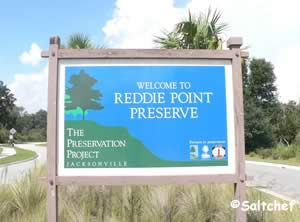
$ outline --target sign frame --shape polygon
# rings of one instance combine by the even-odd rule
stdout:
[[[242,43],[242,38],[238,37],[231,37],[227,42],[227,47],[231,50],[200,50],[196,49],[190,50],[158,49],[60,49],[60,39],[58,36],[50,37],[50,42],[49,51],[43,51],[41,54],[43,58],[48,58],[49,64],[48,87],[48,114],[47,139],[48,143],[47,150],[47,159],[48,209],[48,221],[58,221],[58,216],[57,201],[58,203],[57,189],[59,185],[68,185],[72,184],[85,185],[141,185],[146,184],[150,185],[167,184],[195,184],[214,183],[218,184],[225,183],[234,183],[234,199],[238,200],[241,202],[245,200],[246,196],[245,179],[246,181],[245,168],[245,153],[243,99],[243,92],[241,62],[241,58],[247,58],[249,53],[240,51]],[[197,59],[214,60],[227,60],[231,62],[232,72],[234,115],[235,141],[235,174],[201,175],[167,176],[58,176],[58,171],[57,167],[58,163],[58,113],[59,67],[59,61],[66,59],[86,59],[90,60],[101,59],[137,59],[135,60],[144,59],[189,59],[193,60]],[[240,206],[235,211],[235,221],[246,222],[246,212],[242,211]]]
[[[166,59],[162,60],[148,59],[131,60],[129,59],[96,59],[92,60],[78,59],[65,59],[59,62],[59,66],[58,119],[58,157],[57,172],[58,176],[119,176],[123,175],[130,176],[163,176],[202,175],[235,174],[235,168],[234,115],[233,104],[232,67],[231,63],[227,60],[203,60],[196,59],[192,60],[184,59]],[[70,138],[64,133],[65,117],[64,108],[65,89],[67,82],[66,78],[68,75],[66,70],[74,68],[80,69],[91,68],[90,73],[94,69],[99,69],[106,68],[112,69],[122,67],[124,70],[124,74],[120,74],[120,78],[124,77],[122,84],[130,83],[130,77],[134,79],[133,70],[146,67],[148,69],[147,74],[151,73],[153,68],[157,71],[163,69],[181,69],[181,71],[195,69],[193,73],[198,76],[193,83],[189,82],[193,86],[207,79],[209,70],[222,70],[223,78],[219,77],[225,82],[224,89],[224,103],[226,111],[224,116],[227,127],[227,147],[231,147],[227,152],[227,165],[196,166],[148,167],[113,167],[109,168],[103,167],[80,168],[74,167],[65,168],[65,153],[63,148],[65,144],[66,137]],[[99,71],[93,76],[103,84],[105,78],[110,79],[110,74]],[[189,89],[182,89],[179,85],[174,89],[161,90],[166,98],[168,93],[177,91],[184,92]],[[192,142],[189,136],[189,146],[198,145],[203,141],[193,137]],[[190,131],[197,132],[197,128],[201,122],[196,120],[193,127]],[[209,78],[213,83],[211,90],[215,91],[215,78],[211,76]],[[214,147],[216,139],[220,142],[223,138],[219,139],[212,134],[214,141],[210,140]],[[126,89],[134,92],[141,90],[135,85],[135,89]],[[178,82],[178,79],[161,81],[164,82]],[[162,74],[165,78],[169,78],[161,70],[160,78]],[[200,74],[203,67],[205,67],[205,73]],[[113,92],[120,92],[120,88],[116,88]],[[133,69],[129,74],[125,70],[127,69]],[[119,126],[119,122],[109,126]],[[164,106],[172,106],[171,104],[165,105],[168,100],[164,102]],[[182,74],[184,80],[189,76]],[[192,92],[201,90],[192,88]],[[103,106],[107,107],[108,100]],[[213,99],[215,103],[221,101]],[[209,108],[209,110],[216,109],[216,105],[214,108]],[[135,107],[134,103],[129,107]],[[202,135],[198,131],[197,136]],[[141,77],[143,73],[138,72]],[[202,120],[206,118],[201,115]],[[136,137],[140,140],[143,137]],[[155,140],[160,141],[161,137]],[[110,161],[107,158],[103,161]],[[144,127],[141,123],[139,127]],[[96,121],[96,119],[88,119]],[[149,123],[145,120],[145,124]],[[180,147],[184,147],[183,143]],[[204,162],[200,160],[198,163]],[[165,160],[169,158],[164,157]],[[205,84],[199,84],[204,86]],[[182,122],[178,119],[177,121]],[[99,122],[101,124],[106,124]]]

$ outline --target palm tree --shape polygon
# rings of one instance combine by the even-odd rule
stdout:
[[[195,49],[222,49],[222,41],[221,36],[226,29],[228,28],[228,24],[219,22],[222,16],[222,13],[216,9],[212,12],[210,7],[205,14],[201,13],[199,17],[191,16],[190,10],[188,18],[176,24],[175,30],[171,32],[164,31],[162,37],[155,37],[157,38],[153,41],[158,44],[160,48]]]
[[[93,48],[97,48],[97,46],[95,46],[89,36],[83,33],[74,33],[70,35],[66,43],[66,45],[63,45],[62,48],[69,48],[78,49]]]

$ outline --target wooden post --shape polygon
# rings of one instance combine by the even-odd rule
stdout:
[[[231,37],[227,42],[227,47],[234,52],[234,56],[232,60],[233,74],[234,94],[235,113],[236,145],[236,170],[238,177],[238,181],[234,184],[234,188],[235,200],[238,200],[240,204],[238,208],[235,209],[235,222],[246,222],[247,217],[246,212],[241,210],[242,203],[246,200],[245,171],[245,152],[244,129],[244,122],[243,99],[243,85],[242,81],[241,58],[241,52],[240,48],[242,44],[242,38],[235,37]]]
[[[58,52],[60,45],[60,37],[50,37],[49,56],[49,62],[48,85],[48,111],[47,124],[48,122],[47,131],[47,141],[48,145],[47,150],[47,170],[48,174],[47,176],[48,188],[48,192],[47,196],[48,200],[48,221],[57,222],[57,188],[56,179],[57,171],[56,167],[57,139],[57,104],[58,70]]]

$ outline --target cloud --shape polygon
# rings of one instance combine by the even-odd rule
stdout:
[[[133,0],[117,0],[116,3],[113,18],[107,22],[102,31],[105,33],[105,40],[110,47],[119,48],[149,48],[154,46],[153,41],[154,36],[160,35],[163,29],[171,29],[176,21],[182,16],[183,9],[175,8],[173,0]]]
[[[15,96],[17,98],[16,105],[24,107],[27,112],[32,113],[36,112],[42,109],[47,110],[47,93],[48,71],[48,67],[46,67],[39,73],[30,73],[24,74],[20,73],[15,75],[14,80],[9,86],[12,92]]]
[[[115,6],[113,17],[107,21],[103,29],[108,47],[119,48],[150,48],[155,47],[153,40],[154,36],[160,35],[163,29],[171,30],[179,19],[186,17],[189,9],[194,14],[205,11],[210,7],[213,9],[217,8],[223,12],[222,21],[228,23],[230,27],[226,34],[225,38],[232,36],[242,36],[244,40],[245,45],[249,47],[250,57],[262,57],[274,63],[277,80],[281,100],[295,99],[299,97],[299,87],[297,83],[297,77],[295,72],[297,64],[295,50],[284,48],[288,44],[299,44],[300,32],[297,28],[300,24],[300,13],[298,13],[300,2],[293,0],[278,1],[268,0],[263,1],[259,0],[247,0],[243,1],[239,0],[205,0],[189,0],[183,8],[176,8],[173,0],[117,0]],[[295,56],[289,59],[283,57],[283,53],[287,55],[291,53]],[[292,78],[296,80],[295,82],[291,82]],[[293,86],[293,92],[289,86]]]
[[[277,81],[276,81],[280,94],[280,100],[284,102],[288,102],[289,100],[293,100],[297,102],[300,102],[300,73],[298,68],[296,67],[299,61],[299,57],[300,45],[293,45],[295,46],[290,46],[285,48],[280,51],[280,55],[277,62],[276,61],[275,72],[277,77]]]
[[[32,43],[31,47],[29,51],[30,52],[23,52],[19,57],[22,64],[32,64],[30,65],[35,66],[39,64],[41,60],[41,49],[36,43]]]

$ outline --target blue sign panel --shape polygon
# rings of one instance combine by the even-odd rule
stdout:
[[[226,98],[226,83],[225,66],[170,65],[166,66],[140,65],[127,66],[123,65],[113,66],[108,65],[104,66],[65,66],[64,123],[64,168],[134,168],[228,166],[229,154],[230,147],[228,141],[228,106]]]

